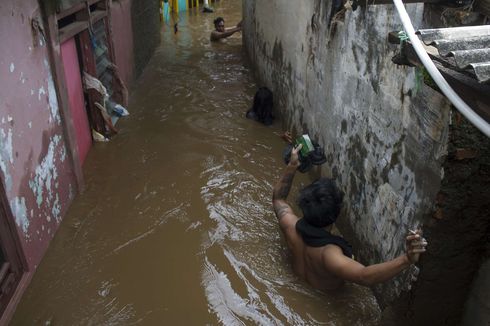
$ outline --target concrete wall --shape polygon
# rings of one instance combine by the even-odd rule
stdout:
[[[393,258],[404,251],[404,237],[409,229],[421,224],[425,216],[430,213],[443,176],[442,163],[447,150],[448,128],[450,114],[448,102],[434,90],[417,82],[415,69],[397,66],[390,61],[398,48],[387,43],[387,33],[403,29],[393,6],[371,6],[347,12],[329,29],[331,1],[316,0],[293,6],[277,0],[264,1],[244,0],[244,42],[249,55],[256,66],[259,79],[273,90],[278,101],[274,107],[282,109],[286,127],[301,132],[308,132],[324,146],[328,161],[323,167],[323,174],[334,176],[346,194],[345,215],[339,223],[345,234],[352,234],[349,240],[354,243],[357,255],[363,263],[370,264]],[[405,290],[409,289],[416,271],[413,267],[409,272],[381,286],[376,287],[376,294],[382,306],[387,306]],[[416,27],[422,24],[423,4],[407,5],[409,14]]]
[[[136,1],[132,1],[131,12],[133,32],[132,30],[134,49],[134,73],[135,77],[138,77],[146,65],[160,41],[160,27],[161,27],[159,15],[159,1],[155,0],[140,0]]]
[[[467,326],[480,325],[490,325],[490,258],[481,267],[477,277],[473,285],[473,288],[468,300],[463,325]]]
[[[4,46],[0,47],[0,134],[0,158],[1,178],[5,185],[7,194],[17,227],[18,234],[30,269],[35,269],[42,257],[61,220],[76,192],[77,187],[63,134],[62,123],[45,40],[41,37],[33,37],[31,26],[31,19],[38,19],[42,25],[37,0],[22,1],[4,0],[0,3],[0,41]]]

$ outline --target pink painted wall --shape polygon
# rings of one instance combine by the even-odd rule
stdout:
[[[20,240],[30,269],[34,270],[38,265],[76,192],[76,181],[64,138],[61,119],[45,40],[41,37],[34,38],[31,29],[31,19],[36,18],[40,20],[37,0],[0,0],[0,7],[0,91],[0,176],[5,185]]]
[[[82,165],[91,147],[92,141],[87,113],[85,107],[82,82],[75,39],[71,38],[63,43],[61,46],[61,53],[64,69],[66,83],[72,117],[76,133],[76,138],[80,161]]]
[[[121,0],[117,2],[112,2],[111,13],[111,26],[113,39],[115,62],[119,69],[122,78],[128,88],[131,85],[133,77],[133,65],[134,61],[133,50],[133,37],[131,13],[131,0]]]

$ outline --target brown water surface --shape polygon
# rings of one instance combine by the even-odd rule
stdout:
[[[285,245],[271,208],[271,189],[284,167],[282,159],[284,144],[278,135],[282,130],[279,120],[271,128],[243,118],[257,87],[242,50],[241,35],[237,34],[221,43],[210,44],[209,36],[215,16],[224,16],[229,26],[241,20],[241,5],[239,0],[227,0],[215,3],[215,14],[207,14],[191,11],[181,14],[178,33],[174,34],[171,24],[163,26],[161,45],[132,91],[129,109],[131,115],[118,123],[121,132],[108,143],[98,143],[92,148],[84,167],[87,190],[76,198],[18,307],[11,325],[256,325],[375,325],[380,312],[367,289],[350,285],[337,292],[325,294],[311,288],[296,278],[292,272]],[[290,199],[294,200],[298,187],[308,182],[307,176],[298,174]]]

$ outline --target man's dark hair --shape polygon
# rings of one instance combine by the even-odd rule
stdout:
[[[328,178],[321,178],[301,190],[298,197],[298,204],[303,212],[303,218],[310,224],[317,227],[325,227],[335,222],[341,210],[343,197],[344,196],[343,192],[338,189],[334,181]]]
[[[217,28],[220,22],[224,22],[224,19],[221,17],[216,17],[218,18],[214,19],[214,24],[215,28]]]
[[[253,104],[252,108],[247,112],[247,117],[258,121],[266,125],[272,124],[274,118],[273,113],[273,93],[266,87],[260,87],[256,93],[254,97]]]

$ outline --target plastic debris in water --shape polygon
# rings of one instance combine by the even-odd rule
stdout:
[[[97,130],[92,129],[92,137],[94,141],[101,142],[107,142],[110,140],[107,138],[103,135],[96,131]]]

